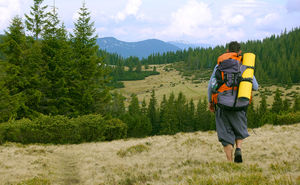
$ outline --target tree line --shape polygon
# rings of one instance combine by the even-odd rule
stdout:
[[[152,90],[148,106],[144,98],[143,101],[139,101],[136,94],[132,94],[128,109],[125,108],[125,97],[115,92],[113,95],[112,101],[109,107],[110,116],[118,118],[128,125],[127,137],[141,137],[153,135],[168,134],[174,134],[180,132],[186,132],[215,130],[215,115],[208,110],[208,106],[207,97],[196,102],[187,98],[181,91],[177,96],[173,93],[169,94],[168,97],[164,94],[162,101],[159,103],[155,95],[155,91]],[[295,123],[300,121],[300,96],[295,96],[293,104],[287,99],[282,99],[280,90],[277,88],[275,95],[274,100],[271,106],[267,106],[266,95],[261,92],[261,100],[257,107],[253,102],[248,106],[247,113],[248,124],[249,128],[254,128],[259,127],[265,124],[275,124],[273,125],[290,124]]]
[[[284,31],[279,35],[273,35],[262,40],[256,40],[244,42],[241,43],[241,48],[243,52],[250,52],[256,54],[256,66],[255,75],[260,83],[271,84],[285,84],[300,83],[300,28],[293,28],[290,32]],[[180,69],[183,71],[195,71],[195,74],[204,69],[213,69],[217,62],[217,58],[226,51],[226,46],[217,46],[213,48],[198,48],[185,50],[181,50],[174,52],[167,52],[162,54],[158,53],[149,56],[140,60],[137,58],[135,63],[130,59],[125,64],[124,59],[115,54],[111,54],[114,60],[109,60],[110,64],[115,64],[119,60],[126,65],[137,65],[139,62],[143,65],[173,63],[183,61],[185,65]]]
[[[25,16],[25,25],[21,18],[17,16],[13,18],[10,25],[5,32],[0,47],[0,51],[2,58],[0,61],[0,94],[1,92],[0,106],[1,116],[0,121],[6,121],[10,119],[32,118],[36,117],[40,114],[51,115],[65,115],[69,117],[74,117],[94,113],[103,113],[111,98],[107,84],[109,80],[109,70],[105,65],[102,58],[97,55],[98,49],[96,42],[96,38],[94,24],[91,20],[90,14],[84,3],[79,12],[79,18],[74,24],[73,34],[68,33],[63,23],[59,20],[57,11],[55,7],[49,12],[46,11],[47,7],[42,4],[44,0],[34,0],[34,3],[29,14]]]

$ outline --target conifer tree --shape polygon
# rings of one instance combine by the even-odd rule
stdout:
[[[272,105],[272,112],[274,113],[278,113],[282,110],[283,106],[283,102],[282,102],[280,90],[277,88],[275,95],[273,104]]]
[[[127,133],[129,137],[143,137],[147,136],[152,133],[151,132],[152,129],[151,124],[149,119],[146,115],[142,114],[140,108],[137,96],[135,95],[137,94],[132,94],[131,96],[131,100],[130,104],[128,108],[128,113],[123,116],[123,120],[128,126],[128,133]]]
[[[211,127],[211,117],[209,111],[207,109],[207,102],[205,97],[203,100],[199,99],[197,106],[196,116],[195,129],[196,130],[209,130]]]
[[[110,107],[108,111],[113,117],[117,117],[118,118],[125,114],[125,106],[124,102],[125,98],[123,95],[116,92],[114,92],[112,96],[112,104],[111,102]]]
[[[102,59],[97,56],[98,47],[96,43],[96,36],[94,34],[95,31],[94,24],[91,20],[90,13],[87,9],[84,2],[83,5],[80,9],[79,13],[79,17],[76,23],[75,22],[74,34],[75,35],[71,36],[72,42],[74,65],[75,72],[74,76],[74,80],[72,82],[73,87],[70,91],[73,101],[74,105],[80,114],[86,114],[94,112],[104,114],[105,107],[110,100],[109,90],[106,85],[109,81],[108,76],[109,70],[105,65]]]
[[[73,64],[71,47],[67,37],[67,34],[64,25],[59,26],[60,22],[58,18],[57,10],[54,5],[52,11],[48,13],[48,16],[44,27],[42,36],[43,38],[42,42],[43,60],[46,62],[48,70],[46,72],[46,77],[48,81],[48,86],[44,93],[45,97],[43,98],[41,103],[44,107],[42,111],[44,114],[48,114],[57,115],[55,114],[72,115],[75,108],[71,105],[72,103],[72,99],[69,93],[69,89]]]
[[[152,89],[150,101],[148,107],[148,116],[152,125],[152,135],[158,134],[159,130],[160,130],[159,125],[157,111],[157,101],[155,95],[155,91],[153,90]]]
[[[141,112],[143,116],[144,114],[146,117],[147,113],[147,106],[145,98],[144,98],[142,102]]]
[[[195,119],[195,105],[193,100],[191,99],[188,105],[187,118],[187,131],[194,131]]]
[[[254,102],[251,102],[247,109],[247,123],[249,128],[251,128],[255,127],[256,123],[257,125],[257,121],[256,117],[257,119],[256,113],[254,109]]]
[[[296,97],[295,95],[293,110],[295,112],[300,111],[300,97],[298,94]]]
[[[2,91],[8,93],[17,103],[12,104],[18,107],[13,108],[16,112],[12,113],[16,116],[13,117],[17,119],[24,117],[30,117],[37,112],[39,106],[39,102],[42,95],[40,89],[43,78],[41,78],[42,70],[40,67],[42,64],[41,60],[40,51],[35,43],[33,43],[30,49],[26,39],[24,26],[20,17],[14,17],[8,29],[5,33],[4,42],[1,46],[1,50],[3,51],[5,58],[5,72],[6,76],[4,80],[4,85],[7,90]],[[33,54],[33,48],[36,49]],[[40,55],[36,58],[33,56]]]
[[[282,110],[286,112],[288,112],[290,109],[290,103],[288,99],[286,97],[283,101],[283,105]]]
[[[175,100],[175,96],[173,92],[172,92],[169,97],[167,102],[162,104],[161,105],[161,111],[160,130],[160,134],[174,134],[179,131],[178,126],[178,121],[176,113]]]
[[[4,62],[0,60],[0,123],[3,122],[10,120],[8,119],[13,119],[17,117],[16,112],[19,106],[18,107],[19,100],[17,96],[19,95],[11,96],[9,91],[5,85],[5,81],[6,75],[4,67]]]
[[[261,117],[266,113],[268,108],[267,107],[266,96],[263,94],[261,94],[261,98],[259,107],[258,112],[258,113],[260,116],[258,117]]]
[[[47,13],[45,13],[47,6],[42,6],[42,4],[44,0],[34,0],[34,4],[31,8],[30,15],[25,14],[26,19],[25,23],[28,31],[32,32],[33,36],[35,40],[38,40],[40,35],[41,35],[46,19],[47,15]]]
[[[136,115],[140,115],[141,111],[140,113],[140,109],[138,99],[136,94],[132,94],[131,97],[131,102],[128,108],[129,114],[133,116]]]

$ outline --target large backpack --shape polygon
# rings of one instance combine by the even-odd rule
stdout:
[[[215,88],[213,89],[212,98],[212,102],[216,105],[224,109],[237,111],[240,110],[245,110],[249,104],[249,100],[243,99],[238,99],[237,96],[240,83],[242,79],[242,74],[247,67],[242,65],[242,56],[239,56],[238,53],[231,52],[221,55],[218,59],[218,65],[215,74],[215,78],[217,83]]]

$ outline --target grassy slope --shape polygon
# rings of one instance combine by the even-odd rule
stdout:
[[[253,131],[249,130],[251,136],[243,143],[243,150],[244,164],[227,163],[221,146],[214,131],[207,132],[181,133],[171,136],[157,136],[140,139],[121,140],[109,142],[90,143],[75,145],[21,145],[8,143],[0,146],[0,184],[16,184],[21,182],[25,184],[84,184],[88,185],[97,184],[211,184],[300,184],[300,124],[286,126],[274,126],[266,125]]]
[[[168,72],[164,71],[163,69],[165,65],[157,65],[157,69],[160,73],[160,75],[151,76],[146,78],[145,80],[133,81],[124,81],[125,88],[116,90],[121,93],[128,98],[133,93],[137,94],[140,101],[142,101],[144,97],[148,103],[152,89],[154,89],[156,93],[156,97],[160,103],[164,94],[169,96],[172,91],[177,95],[181,90],[188,99],[192,99],[197,101],[201,98],[207,96],[207,88],[208,82],[205,82],[197,84],[192,83],[192,80],[188,80],[180,75],[178,71],[173,70]],[[285,99],[286,97],[291,100],[294,98],[286,96],[292,92],[300,94],[300,85],[294,85],[292,88],[288,89],[281,87],[278,88],[283,92],[282,98]],[[275,93],[277,86],[269,86],[271,87],[266,87],[259,89],[261,90],[267,89],[273,93],[267,96],[267,102],[270,106],[273,101],[273,97]],[[258,105],[260,100],[258,91],[253,91],[253,101],[256,106]]]

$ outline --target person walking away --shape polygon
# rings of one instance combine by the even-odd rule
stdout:
[[[241,149],[243,140],[249,136],[247,128],[247,119],[246,115],[247,107],[249,104],[249,100],[237,98],[239,84],[242,79],[241,75],[247,67],[242,65],[242,59],[240,45],[238,42],[234,41],[229,43],[227,52],[218,57],[218,63],[215,67],[211,76],[208,87],[208,94],[209,108],[211,112],[215,112],[216,127],[218,139],[223,146],[228,161],[233,161],[233,150],[235,145],[234,162],[239,163],[243,162]],[[253,90],[258,90],[258,84],[255,77],[253,75]]]

